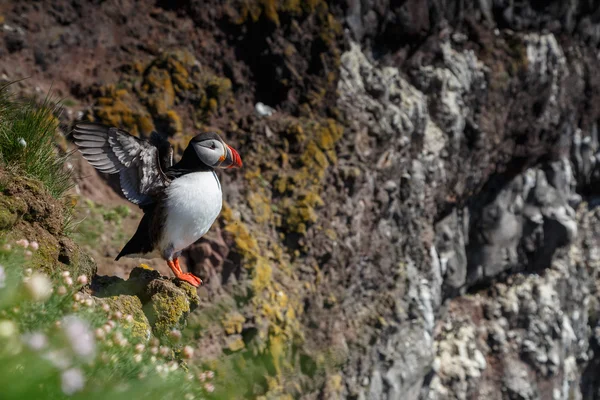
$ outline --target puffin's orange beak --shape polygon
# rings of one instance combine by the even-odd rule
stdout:
[[[226,145],[227,149],[227,154],[224,161],[218,166],[221,168],[232,168],[236,167],[237,168],[242,167],[242,161],[240,156],[237,151],[228,145]]]

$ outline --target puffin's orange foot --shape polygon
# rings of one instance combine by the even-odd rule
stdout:
[[[191,273],[183,273],[180,266],[177,257],[173,260],[167,260],[167,264],[178,279],[185,281],[189,283],[195,287],[202,285],[202,280]]]
[[[177,277],[175,278],[185,281],[189,283],[195,287],[200,287],[198,286],[202,285],[202,280],[191,273],[182,273],[175,276]]]

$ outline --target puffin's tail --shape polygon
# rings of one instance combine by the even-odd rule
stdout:
[[[145,254],[153,251],[154,244],[151,236],[150,227],[150,223],[152,219],[152,212],[145,213],[134,235],[127,243],[120,252],[115,259],[117,261],[124,256],[135,254]]]

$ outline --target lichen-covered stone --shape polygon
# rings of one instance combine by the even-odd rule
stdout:
[[[152,329],[147,317],[146,316],[143,311],[143,306],[138,296],[122,294],[99,299],[100,304],[108,304],[108,305],[112,311],[118,311],[122,313],[122,315],[133,315],[133,321],[131,324],[131,332],[136,337],[145,340],[149,339],[152,333]]]
[[[152,327],[154,334],[158,337],[168,339],[168,333],[174,329],[182,329],[186,323],[186,318],[195,307],[198,301],[196,295],[190,298],[190,292],[176,286],[173,282],[161,279],[157,279],[150,282],[146,288],[144,294],[149,300],[144,305],[144,310]]]

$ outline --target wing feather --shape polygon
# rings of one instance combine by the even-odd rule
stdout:
[[[163,148],[158,148],[154,136],[150,142],[133,136],[127,132],[116,128],[94,123],[77,122],[73,130],[74,142],[85,159],[99,171],[108,174],[119,173],[121,190],[127,199],[140,206],[152,203],[157,195],[169,185],[170,181],[163,172],[163,163],[162,157],[165,152],[172,152],[172,148],[166,139],[159,143]]]

